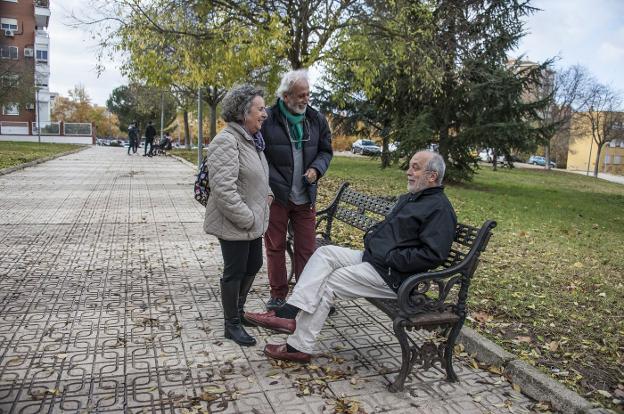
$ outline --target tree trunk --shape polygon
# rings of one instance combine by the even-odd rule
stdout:
[[[497,161],[498,155],[495,149],[492,149],[492,157],[493,171],[497,171]]]
[[[442,157],[447,165],[449,160],[449,131],[448,126],[444,125],[439,128],[439,152]]]
[[[551,169],[550,162],[550,143],[548,143],[545,147],[545,162],[546,160],[545,167],[548,171],[549,170]]]
[[[594,169],[593,174],[596,179],[598,176],[599,163],[602,147],[602,145],[598,144],[596,153]]]
[[[190,135],[189,120],[188,111],[185,109],[183,113],[184,126],[185,144],[185,148],[187,149],[191,149],[191,140]]]
[[[383,137],[382,140],[382,146],[381,163],[381,167],[382,169],[386,168],[390,166],[390,156],[388,147],[389,145],[389,138],[387,137]]]

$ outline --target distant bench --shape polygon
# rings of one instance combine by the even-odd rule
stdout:
[[[446,370],[447,380],[453,382],[459,381],[452,365],[452,359],[455,342],[466,318],[466,303],[470,281],[478,266],[480,254],[485,250],[496,222],[488,220],[479,228],[460,223],[457,224],[454,240],[450,255],[442,266],[429,272],[412,275],[403,282],[399,290],[397,299],[365,298],[372,304],[389,316],[393,323],[393,330],[400,344],[402,352],[402,363],[399,374],[389,388],[391,392],[403,391],[406,378],[415,364],[420,364],[423,369],[427,370],[437,362]],[[390,213],[396,201],[395,197],[377,197],[361,193],[349,188],[349,183],[343,183],[329,206],[317,212],[317,247],[336,244],[332,239],[332,229],[334,221],[338,220],[364,233]],[[437,331],[444,340],[438,344],[431,341],[418,345],[408,336],[406,330],[423,329]],[[287,250],[291,260],[291,279],[294,273],[293,260],[293,232],[289,225]]]

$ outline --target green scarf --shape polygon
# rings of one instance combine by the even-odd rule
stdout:
[[[284,103],[282,99],[278,99],[278,105],[280,110],[282,114],[286,117],[291,137],[294,138],[295,145],[296,149],[301,149],[302,145],[303,131],[303,120],[306,114],[292,114],[287,108]]]

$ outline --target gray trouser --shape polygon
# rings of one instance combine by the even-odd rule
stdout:
[[[385,282],[371,264],[362,261],[363,252],[336,246],[326,246],[318,248],[306,265],[293,291],[288,303],[301,309],[296,319],[296,331],[287,338],[287,343],[300,351],[311,354],[315,352],[318,336],[328,315],[331,306],[336,299],[353,299],[363,297],[388,298],[396,298],[396,294]]]

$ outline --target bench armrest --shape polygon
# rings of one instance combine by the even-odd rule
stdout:
[[[449,293],[457,283],[463,284],[462,282],[465,272],[465,265],[456,266],[438,271],[428,272],[413,275],[407,278],[401,285],[398,291],[397,300],[400,312],[405,317],[412,317],[423,313],[434,312],[443,312],[451,308],[456,312],[463,312],[465,309],[465,296],[460,293],[458,302],[448,302],[447,299]],[[460,291],[464,290],[462,285]],[[437,287],[437,289],[432,289],[432,287]]]

